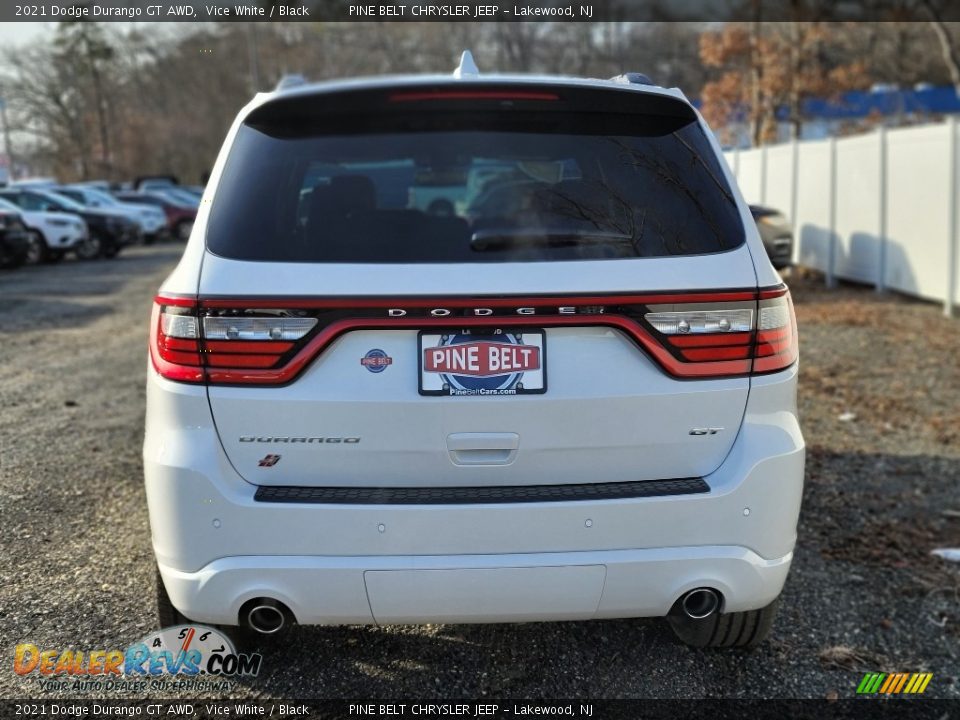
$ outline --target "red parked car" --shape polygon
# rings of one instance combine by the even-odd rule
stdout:
[[[198,210],[191,206],[177,204],[167,197],[156,194],[127,191],[114,192],[115,197],[122,201],[153,205],[162,208],[166,214],[168,227],[174,238],[183,241],[188,240]]]

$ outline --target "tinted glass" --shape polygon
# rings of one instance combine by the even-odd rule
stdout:
[[[86,212],[86,207],[70,198],[55,192],[49,193],[38,193],[50,206],[56,209],[64,209],[70,212]]]
[[[213,253],[237,259],[312,262],[402,263],[540,261],[658,257],[719,252],[739,246],[745,238],[739,214],[716,158],[698,124],[689,117],[514,112],[497,114],[483,121],[429,113],[434,119],[396,117],[335,122],[323,133],[304,122],[241,127],[216,192],[208,228],[208,247]]]
[[[5,199],[16,204],[21,208],[28,211],[48,211],[58,209],[56,205],[41,195],[29,192],[17,192],[15,191],[8,195],[4,195]]]

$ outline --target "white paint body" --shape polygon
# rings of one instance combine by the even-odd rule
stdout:
[[[570,326],[546,329],[549,381],[547,394],[506,397],[423,397],[417,393],[416,330],[355,330],[336,339],[294,382],[282,387],[195,386],[165,380],[149,367],[144,464],[154,549],[169,597],[181,612],[197,622],[237,624],[240,607],[250,599],[269,596],[286,604],[300,623],[489,622],[663,616],[686,590],[710,586],[721,592],[724,612],[763,608],[780,593],[792,558],[802,487],[805,449],[795,410],[796,366],[767,376],[701,380],[674,380],[618,329]],[[163,286],[166,293],[194,296],[482,296],[744,289],[779,284],[746,206],[728,172],[746,232],[746,243],[735,250],[709,255],[647,259],[447,265],[367,265],[242,262],[213,255],[204,248],[207,217],[239,121],[272,96],[259,96],[241,112],[216,163],[182,260]],[[495,504],[379,505],[262,503],[253,499],[259,485],[414,486],[506,486],[649,480],[703,476],[711,490],[703,494],[593,501],[560,501]],[[358,444],[266,445],[239,441],[246,435],[362,437]],[[614,91],[682,95],[675,90],[587,80],[497,77],[505,82],[604,85]],[[408,86],[438,81],[431,77],[327,84],[283,91],[285,96],[401,82]],[[358,362],[370,348],[382,348],[394,361],[385,372],[372,374]],[[256,463],[267,452],[282,452],[282,462],[267,468]],[[723,428],[715,434],[690,435],[695,427]]]

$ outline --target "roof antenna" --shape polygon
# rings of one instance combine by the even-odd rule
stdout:
[[[464,50],[461,57],[459,66],[454,71],[453,76],[456,78],[461,78],[467,76],[475,76],[479,75],[479,70],[474,60],[470,50]]]

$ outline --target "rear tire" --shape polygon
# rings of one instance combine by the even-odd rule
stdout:
[[[715,613],[703,619],[690,619],[676,606],[668,616],[668,620],[676,636],[687,645],[700,648],[730,648],[734,647],[753,648],[765,641],[770,633],[776,616],[780,601],[779,597],[765,607],[756,610],[728,613]]]
[[[76,248],[75,253],[77,258],[81,260],[92,260],[100,256],[102,247],[102,242],[99,236],[91,234],[88,238],[81,242]]]
[[[185,220],[178,222],[174,228],[174,235],[175,239],[182,242],[186,242],[189,238],[192,231],[193,221]]]
[[[26,250],[25,263],[31,265],[39,264],[48,260],[50,252],[45,240],[41,233],[36,231],[28,231],[28,240]]]

